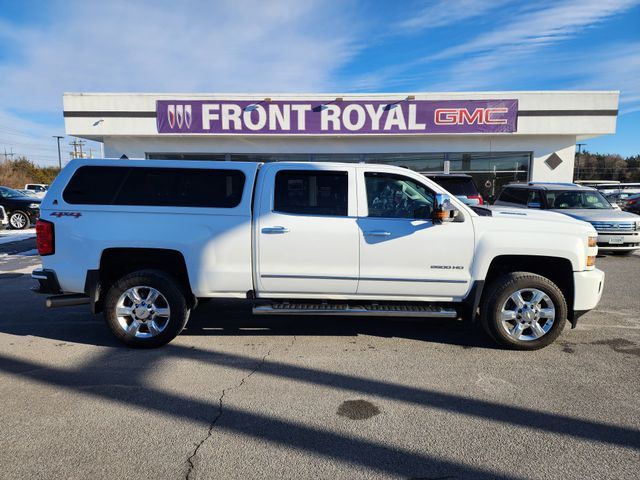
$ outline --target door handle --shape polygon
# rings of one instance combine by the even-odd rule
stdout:
[[[371,231],[365,232],[365,236],[369,236],[386,237],[391,236],[391,232],[385,231],[377,230],[375,231]]]
[[[285,227],[281,226],[276,226],[272,227],[268,227],[262,228],[261,232],[264,234],[279,234],[288,233],[289,229]]]

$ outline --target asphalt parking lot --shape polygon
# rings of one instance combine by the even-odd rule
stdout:
[[[193,315],[186,331],[167,347],[149,351],[129,350],[112,339],[100,316],[92,316],[85,307],[45,310],[42,297],[30,292],[30,272],[39,262],[30,239],[18,244],[0,245],[0,475],[4,478],[217,478],[323,478],[502,479],[637,478],[640,464],[640,290],[640,256],[599,258],[597,265],[608,273],[604,295],[598,309],[584,316],[575,330],[566,329],[558,342],[543,350],[529,353],[498,350],[477,331],[454,321],[252,317],[244,308],[231,304],[206,303]]]

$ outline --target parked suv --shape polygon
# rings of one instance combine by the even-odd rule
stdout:
[[[9,227],[13,229],[24,229],[28,228],[35,223],[39,216],[41,200],[42,199],[25,195],[13,189],[6,187],[0,187],[0,205],[4,207],[9,218]]]
[[[398,316],[428,318],[457,318],[480,322],[497,343],[512,348],[530,350],[545,347],[559,336],[568,319],[574,327],[580,315],[598,305],[605,275],[594,266],[597,251],[595,230],[590,225],[550,212],[501,212],[480,216],[436,183],[417,173],[401,167],[347,163],[281,162],[270,163],[151,160],[76,160],[71,161],[55,180],[43,202],[42,216],[36,227],[38,248],[44,267],[33,272],[42,292],[54,295],[45,300],[48,306],[89,304],[93,312],[104,310],[106,323],[117,338],[130,346],[151,347],[169,342],[184,328],[190,313],[202,298],[240,298],[252,303],[254,315],[281,315]]]
[[[596,189],[569,183],[531,183],[525,184],[509,184],[503,188],[494,205],[524,208],[546,209],[554,211],[591,223],[598,232],[598,246],[601,251],[619,252],[627,254],[640,248],[640,216],[614,208],[606,198]]]
[[[470,175],[464,174],[429,173],[424,173],[425,176],[437,183],[449,192],[455,196],[467,205],[475,206],[475,205],[483,205],[483,199],[479,192],[474,180]]]

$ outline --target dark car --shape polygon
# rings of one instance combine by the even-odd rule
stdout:
[[[640,215],[640,194],[636,194],[627,198],[622,206],[623,210]]]
[[[8,187],[0,187],[0,205],[4,207],[9,220],[8,227],[14,229],[24,229],[35,223],[39,216],[40,210],[41,199],[34,197],[28,196]]]
[[[474,181],[470,175],[464,174],[429,173],[422,173],[428,178],[432,180],[466,204],[471,206],[482,205],[484,202]]]

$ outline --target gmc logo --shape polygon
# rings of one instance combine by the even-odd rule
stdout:
[[[440,108],[435,110],[434,115],[434,123],[437,125],[473,125],[502,125],[507,124],[507,119],[503,118],[495,118],[495,115],[503,114],[508,112],[508,108],[504,107],[499,107],[495,108],[477,108],[471,113],[465,108]]]

